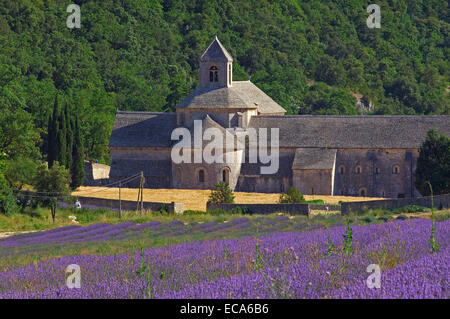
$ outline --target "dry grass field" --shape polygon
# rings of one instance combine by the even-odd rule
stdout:
[[[182,202],[184,210],[197,210],[206,211],[206,203],[210,194],[210,190],[151,189],[144,189],[143,201],[148,201],[168,203],[173,202]],[[235,202],[244,204],[269,203],[277,203],[279,199],[279,194],[253,193],[235,192]],[[118,199],[119,193],[119,188],[91,187],[80,187],[77,191],[72,193],[73,196],[83,196],[103,198],[114,199]],[[353,201],[378,200],[381,198],[358,197],[311,195],[305,195],[305,200],[321,199],[328,204],[338,204],[339,201]],[[121,195],[123,200],[137,200],[138,193],[138,189],[122,188]]]

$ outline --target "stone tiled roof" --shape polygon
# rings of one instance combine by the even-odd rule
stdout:
[[[336,149],[314,148],[298,148],[296,150],[294,160],[292,165],[292,169],[333,169],[336,156]]]
[[[110,177],[116,177],[131,176],[140,173],[142,170],[145,176],[153,176],[158,177],[171,176],[171,161],[163,160],[147,160],[135,159],[131,160],[127,159],[114,159],[111,166],[111,172]]]
[[[293,162],[293,156],[280,156],[279,161],[279,166],[278,170],[275,174],[269,175],[261,175],[261,167],[265,167],[271,165],[267,163],[262,163],[258,161],[258,163],[250,163],[246,162],[242,163],[241,168],[240,175],[245,176],[265,176],[269,177],[274,175],[280,177],[288,177],[292,175],[291,167]]]
[[[225,136],[228,134],[232,134],[225,129],[225,128],[215,121],[208,115],[205,115],[202,120],[202,136],[207,129],[212,128],[218,129],[222,134],[223,139],[223,143],[225,143],[227,137]],[[194,137],[195,139],[194,130],[194,124],[193,124],[188,128],[191,134],[191,140],[192,144],[190,145],[194,145]],[[203,146],[207,145],[210,141],[202,141],[203,145]]]
[[[425,139],[427,130],[434,128],[439,132],[450,136],[450,116],[323,116],[306,115],[302,116],[252,116],[248,127],[261,128],[279,128],[280,142],[280,147],[313,148],[413,148],[419,148]]]
[[[215,38],[208,47],[205,51],[200,58],[200,61],[221,61],[232,62],[233,58],[232,57],[224,47],[216,36]]]
[[[233,81],[232,86],[230,87],[213,88],[203,87],[198,87],[179,104],[176,108],[193,108],[197,109],[220,108],[243,109],[257,109],[259,113],[268,115],[275,114],[284,114],[285,110],[250,81]]]
[[[110,147],[168,147],[172,144],[170,138],[173,129],[176,128],[176,113],[138,112],[129,112],[119,111],[116,115],[114,125],[109,144]]]

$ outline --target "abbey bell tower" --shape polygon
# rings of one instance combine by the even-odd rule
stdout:
[[[200,86],[206,88],[232,87],[232,65],[233,59],[216,36],[215,38],[202,55],[199,60],[200,64]]]

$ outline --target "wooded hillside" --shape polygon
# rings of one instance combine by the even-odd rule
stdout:
[[[62,103],[79,116],[86,157],[108,163],[109,158],[107,146],[116,109],[142,111],[173,111],[176,104],[198,85],[198,58],[216,34],[234,58],[234,80],[251,80],[292,114],[359,114],[352,91],[364,95],[364,100],[374,102],[376,114],[449,114],[448,86],[449,74],[449,17],[448,2],[438,0],[416,1],[380,0],[376,2],[381,8],[381,29],[370,29],[366,26],[368,1],[354,0],[327,1],[273,0],[132,0],[72,1],[50,0],[0,0],[0,123],[0,151],[9,157],[28,156],[45,160],[47,152],[47,127],[57,92]],[[81,29],[66,28],[66,7],[73,2],[81,5]],[[28,140],[29,150],[10,151],[15,138]],[[5,123],[17,121],[13,136],[5,129]],[[39,154],[32,147],[37,142]]]

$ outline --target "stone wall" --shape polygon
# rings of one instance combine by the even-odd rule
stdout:
[[[364,208],[371,209],[380,209],[391,210],[411,205],[416,205],[431,208],[431,197],[420,197],[418,198],[405,198],[385,200],[366,201],[358,202],[349,202],[341,204],[341,211],[343,215],[347,214],[351,212],[360,213],[362,212]],[[450,207],[450,193],[445,195],[440,195],[434,196],[434,205],[435,209],[444,209]]]
[[[189,189],[214,189],[218,182],[223,181],[223,172],[226,171],[228,175],[228,183],[231,189],[235,189],[238,182],[238,178],[240,173],[242,158],[242,151],[236,151],[226,152],[226,149],[223,153],[223,157],[224,163],[214,163],[210,164],[204,163],[188,163],[172,164],[172,188]],[[203,169],[204,175],[204,181],[200,183],[199,176],[199,171]],[[191,151],[191,159],[194,159],[193,149]],[[230,164],[225,162],[230,159]]]
[[[309,210],[310,212],[309,204],[215,204],[208,202],[207,205],[207,211],[219,209],[226,211],[230,211],[234,208],[239,207],[246,210],[245,214],[259,214],[263,215],[281,212],[287,213],[291,215],[302,215],[309,216]]]
[[[383,197],[390,198],[420,196],[414,188],[413,173],[415,168],[418,151],[414,149],[407,150],[403,149],[346,149],[344,150],[338,150],[336,159],[334,195],[355,196]],[[398,166],[398,172],[394,173],[394,166]],[[359,171],[356,169],[360,167]]]
[[[142,170],[144,173],[145,181],[144,188],[171,188],[171,150],[168,148],[144,148],[124,148],[111,148],[111,167],[109,183],[113,183],[127,178],[134,175],[139,174]],[[139,187],[139,177],[121,186],[123,187],[134,188]]]
[[[105,208],[115,210],[119,210],[119,200],[112,199],[108,199],[89,197],[78,196],[76,197],[80,202],[82,207],[89,208]],[[175,212],[175,206],[180,204],[170,203],[146,202],[143,202],[143,210],[158,211],[164,206],[167,212]],[[132,201],[122,200],[121,205],[123,211],[135,211],[138,205],[136,201]],[[179,212],[179,205],[177,208],[177,212]]]
[[[293,171],[293,186],[297,189],[303,194],[308,195],[333,195],[333,179],[334,177],[332,169],[297,169]]]

